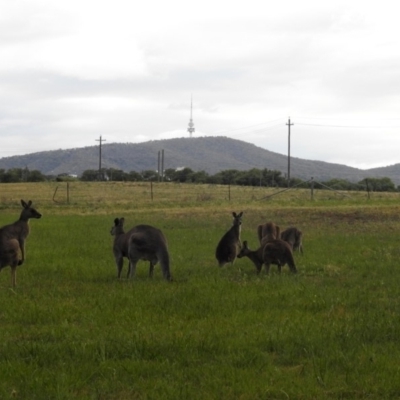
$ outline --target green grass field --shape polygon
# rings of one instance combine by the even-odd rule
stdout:
[[[369,200],[364,194],[350,194],[351,198],[320,190],[311,202],[308,191],[287,192],[264,201],[258,200],[272,190],[232,187],[232,201],[209,195],[210,187],[160,184],[152,202],[143,187],[120,184],[73,184],[69,201],[52,201],[56,184],[0,184],[0,226],[15,221],[20,213],[19,199],[32,200],[44,218],[31,221],[31,233],[27,241],[27,260],[17,271],[17,287],[12,289],[9,267],[0,272],[0,399],[350,399],[400,399],[400,245],[400,199],[398,194],[373,194]],[[304,232],[304,255],[294,253],[299,274],[293,276],[285,266],[280,276],[273,265],[268,277],[264,272],[257,276],[249,259],[236,260],[235,265],[218,268],[214,253],[218,241],[231,225],[231,211],[244,211],[241,240],[248,240],[251,249],[257,246],[256,226],[271,220],[284,228],[294,224]],[[135,279],[127,281],[125,261],[124,279],[117,281],[110,232],[115,217],[126,217],[126,228],[143,222],[162,228],[169,242],[173,283],[164,282],[157,266],[153,279],[148,278],[148,263],[139,263]]]

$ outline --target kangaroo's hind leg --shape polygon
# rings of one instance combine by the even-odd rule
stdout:
[[[22,260],[18,260],[18,256],[16,253],[15,256],[10,266],[11,268],[11,283],[13,288],[15,288],[16,284],[16,274],[17,266],[20,265],[20,261]]]
[[[136,272],[136,267],[138,260],[136,260],[132,259],[134,260],[129,260],[129,265],[127,277],[129,279],[134,277]]]

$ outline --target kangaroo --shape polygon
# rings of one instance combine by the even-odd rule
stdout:
[[[233,264],[237,256],[238,250],[241,245],[240,236],[243,211],[238,214],[232,211],[233,219],[233,224],[231,228],[226,232],[220,240],[217,246],[215,254],[219,266],[221,267],[227,263]]]
[[[267,223],[260,225],[258,225],[257,230],[257,232],[260,244],[266,243],[266,242],[271,240],[280,239],[280,227],[275,224],[275,223],[271,222],[267,222]]]
[[[120,279],[124,261],[124,257],[128,259],[129,234],[124,232],[124,218],[115,218],[114,225],[111,229],[110,233],[114,236],[113,251],[114,256],[117,268],[117,277]]]
[[[275,239],[266,243],[263,250],[263,259],[267,273],[269,273],[270,265],[274,264],[278,266],[278,272],[281,273],[281,268],[287,263],[292,273],[297,273],[297,269],[294,260],[292,250],[289,244],[284,241],[279,239]]]
[[[27,204],[24,200],[21,200],[21,204],[23,209],[18,220],[11,224],[3,226],[0,230],[0,270],[5,267],[10,266],[11,268],[11,274],[12,286],[16,287],[16,270],[17,266],[22,265],[26,259],[25,242],[30,232],[29,219],[33,218],[38,219],[43,216],[35,209],[31,206],[33,202],[29,200]],[[21,255],[21,259],[19,259],[19,255]]]
[[[13,287],[17,286],[16,285],[16,270],[17,266],[21,265],[21,261],[19,258],[20,248],[17,239],[11,239],[4,242],[0,242],[0,270],[5,267],[10,266],[11,268],[11,282]]]
[[[131,278],[135,275],[136,269],[136,265],[139,260],[145,260],[150,262],[149,276],[152,277],[155,265],[160,262],[163,275],[166,280],[171,281],[172,279],[169,266],[169,255],[167,241],[160,229],[147,225],[138,225],[134,227],[129,231],[125,233],[123,228],[124,222],[124,218],[114,219],[114,225],[111,230],[111,234],[115,236],[113,248],[113,251],[117,267],[117,276],[120,278],[123,266],[123,261],[124,257],[129,258],[129,264],[127,278]]]
[[[293,251],[297,250],[303,254],[302,238],[303,236],[302,231],[301,231],[295,227],[290,227],[281,233],[281,239],[287,242],[292,247]]]
[[[296,273],[297,271],[290,246],[282,240],[277,239],[268,242],[264,245],[261,245],[258,249],[253,251],[249,249],[247,241],[244,241],[241,249],[238,255],[238,258],[247,257],[251,260],[257,269],[257,273],[261,273],[262,265],[265,264],[266,271],[267,275],[269,273],[270,265],[273,264],[278,266],[278,272],[281,273],[281,267],[287,264],[292,272]]]
[[[263,259],[263,254],[264,246],[260,246],[258,249],[253,251],[248,248],[248,242],[243,240],[243,244],[236,258],[240,258],[247,257],[252,261],[256,268],[258,274],[261,272],[262,266],[264,262]]]

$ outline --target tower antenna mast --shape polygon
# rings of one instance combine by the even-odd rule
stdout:
[[[191,97],[191,103],[190,116],[190,120],[189,122],[187,131],[188,131],[191,139],[192,135],[195,131],[194,125],[192,117],[192,95]]]

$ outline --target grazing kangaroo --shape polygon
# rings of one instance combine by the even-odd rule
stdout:
[[[297,250],[303,254],[302,238],[303,236],[302,231],[301,231],[295,227],[290,227],[281,233],[281,239],[288,243],[292,248],[293,251]]]
[[[292,273],[296,273],[297,271],[294,261],[292,251],[288,243],[278,239],[267,242],[265,245],[261,245],[257,250],[253,251],[248,248],[247,241],[244,241],[242,248],[237,258],[248,257],[252,261],[256,268],[258,273],[260,273],[263,264],[265,264],[266,273],[269,274],[270,265],[273,264],[278,266],[278,272],[281,273],[281,268],[287,263]]]
[[[267,223],[260,225],[258,225],[257,230],[257,232],[260,244],[265,243],[271,240],[280,239],[280,227],[275,224],[275,223],[271,222],[267,222]]]
[[[233,224],[231,228],[226,232],[220,240],[217,246],[215,254],[219,266],[221,267],[227,263],[233,264],[237,256],[238,250],[241,245],[240,236],[243,211],[238,214],[232,211],[233,219]]]
[[[117,267],[117,276],[120,278],[123,266],[123,261],[124,257],[129,258],[129,266],[127,275],[128,279],[134,276],[136,269],[136,265],[139,260],[145,260],[150,262],[149,277],[153,276],[154,267],[159,261],[164,278],[169,281],[172,280],[169,267],[169,257],[167,241],[162,232],[157,228],[147,225],[138,225],[134,227],[128,232],[124,233],[124,218],[115,218],[114,225],[111,230],[111,234],[115,236],[113,248],[113,251]]]
[[[267,242],[263,251],[263,259],[267,273],[269,273],[270,265],[273,264],[278,266],[278,271],[280,274],[282,266],[287,264],[293,273],[297,273],[297,269],[295,264],[291,247],[288,243],[279,239],[278,239]]]
[[[12,286],[16,287],[16,268],[24,263],[26,257],[25,246],[25,242],[30,232],[29,223],[29,219],[33,218],[38,219],[43,216],[35,209],[31,207],[32,201],[25,202],[24,200],[21,200],[21,204],[23,209],[18,220],[11,224],[3,226],[0,230],[0,270],[5,267],[10,266],[11,268],[11,274]],[[19,254],[21,254],[21,259],[19,259]]]
[[[238,252],[237,258],[240,258],[247,257],[252,261],[256,268],[258,274],[259,274],[262,268],[263,262],[264,264],[263,258],[263,254],[264,246],[260,246],[258,249],[253,251],[248,248],[248,244],[247,241],[244,241],[239,253]]]

